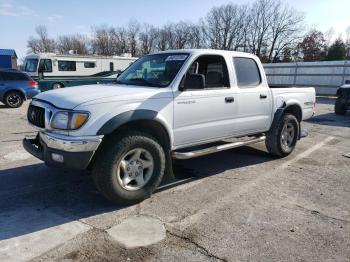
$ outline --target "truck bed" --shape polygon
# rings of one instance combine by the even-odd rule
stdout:
[[[302,120],[310,118],[314,114],[315,94],[315,89],[312,87],[307,87],[285,86],[279,86],[273,85],[275,86],[270,86],[274,99],[274,103],[275,107],[278,107],[278,101],[287,101],[299,104],[302,109]]]

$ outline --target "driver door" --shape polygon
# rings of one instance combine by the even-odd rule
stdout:
[[[191,89],[186,89],[182,91],[176,91],[174,101],[174,142],[175,146],[182,146],[210,142],[210,140],[214,140],[232,135],[234,132],[233,121],[234,115],[237,110],[235,99],[236,95],[230,85],[226,61],[224,57],[217,55],[206,55],[198,58],[192,65],[186,75],[192,73],[204,75],[205,79],[205,84],[204,88],[195,90]]]

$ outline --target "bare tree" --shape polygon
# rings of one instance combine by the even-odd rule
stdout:
[[[30,52],[38,53],[41,52],[55,52],[56,46],[56,44],[54,40],[49,38],[47,30],[48,29],[44,26],[38,26],[34,29],[37,35],[37,37],[35,37],[31,36],[28,41],[27,46],[28,47]]]
[[[257,56],[262,57],[262,50],[267,44],[268,38],[272,24],[273,10],[274,0],[258,0],[251,5],[250,17],[251,21],[249,32],[250,30],[250,46],[251,52],[255,53]]]
[[[173,30],[173,26],[172,24],[168,24],[159,29],[159,34],[157,44],[157,49],[161,51],[163,51],[169,49],[174,49],[175,43],[174,45],[175,41]]]
[[[257,0],[249,5],[228,4],[212,8],[207,15],[196,23],[185,22],[171,23],[158,27],[148,24],[141,25],[137,20],[131,20],[126,26],[112,27],[106,25],[92,28],[92,39],[79,35],[57,37],[57,50],[63,54],[71,50],[77,50],[81,55],[89,52],[102,55],[119,55],[123,53],[129,53],[133,56],[144,55],[159,50],[194,48],[210,48],[226,50],[236,50],[254,53],[264,62],[276,62],[282,59],[288,60],[302,38],[304,17],[302,13],[288,7],[279,0]],[[31,37],[28,42],[28,47],[35,52],[51,52],[55,50],[55,41],[49,38],[45,27],[38,27],[36,30],[38,38]],[[300,51],[303,45],[298,45]]]
[[[301,37],[300,32],[302,32],[302,23],[304,19],[303,15],[295,10],[287,7],[282,6],[281,2],[275,2],[272,7],[273,7],[272,21],[271,22],[270,37],[268,62],[271,62],[275,60],[285,48],[295,46],[298,39],[299,41]]]
[[[246,17],[246,6],[240,6],[233,4],[228,4],[218,7],[214,7],[208,14],[205,19],[204,32],[208,42],[208,45],[212,48],[227,50],[236,50],[240,47],[244,45],[244,29]]]
[[[128,25],[127,28],[127,33],[129,50],[132,56],[136,56],[138,49],[137,51],[138,45],[138,35],[140,31],[140,27],[141,27],[138,21],[134,20],[131,20]]]
[[[58,38],[57,44],[57,48],[58,52],[62,54],[66,54],[71,50],[72,50],[78,54],[88,54],[89,52],[89,41],[87,37],[83,35],[77,34],[76,35],[72,35],[60,36]]]
[[[122,27],[118,27],[110,30],[112,44],[113,52],[118,55],[129,52],[128,43],[128,37],[126,28]]]
[[[144,24],[139,35],[140,47],[140,54],[143,55],[148,54],[155,51],[156,49],[157,42],[159,35],[159,30],[153,26],[149,24]]]
[[[189,25],[189,29],[188,27],[189,32],[188,47],[190,48],[194,48],[199,49],[197,48],[202,48],[206,47],[204,32],[204,29],[202,21],[201,21],[197,24],[193,24]]]
[[[94,54],[105,55],[113,55],[113,51],[111,47],[111,40],[110,33],[111,29],[106,26],[99,26],[101,27],[96,27],[92,29],[93,33],[93,38],[91,43],[92,51]]]

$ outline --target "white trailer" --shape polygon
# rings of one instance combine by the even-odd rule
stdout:
[[[40,73],[44,74],[46,79],[55,78],[78,77],[82,77],[91,76],[103,72],[113,72],[122,71],[137,59],[136,58],[125,56],[112,56],[114,57],[91,55],[63,55],[52,53],[40,53],[36,54],[31,54],[27,55],[24,61],[22,69],[31,76],[36,79],[39,78]]]

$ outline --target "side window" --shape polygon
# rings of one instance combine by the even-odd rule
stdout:
[[[58,70],[61,71],[76,71],[76,62],[74,61],[64,61],[60,60],[62,61],[58,61]]]
[[[13,79],[10,73],[6,72],[2,72],[1,75],[3,80],[6,81],[13,81]]]
[[[1,75],[4,81],[24,81],[29,80],[29,78],[26,74],[14,72],[2,72]]]
[[[254,59],[248,58],[235,57],[233,60],[238,84],[238,87],[245,88],[253,88],[257,86],[261,83],[261,78],[260,74],[259,69]]]
[[[19,81],[23,81],[30,80],[29,76],[23,73],[12,73],[13,75],[14,80]]]
[[[40,62],[39,67],[39,71],[46,72],[52,72],[52,60],[50,59],[41,59]]]
[[[95,63],[93,62],[84,62],[84,68],[95,68]]]
[[[228,72],[227,67],[225,60],[222,56],[214,55],[206,55],[198,58],[195,61],[190,67],[187,74],[200,74],[204,75],[205,79],[205,88],[211,89],[214,88],[226,88],[230,87]]]
[[[110,62],[110,71],[114,71],[114,66],[113,62]]]

